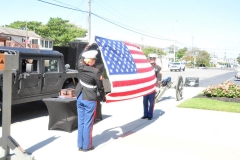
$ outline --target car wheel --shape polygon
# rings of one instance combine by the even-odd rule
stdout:
[[[185,68],[183,68],[183,71],[185,71]]]
[[[178,71],[179,71],[180,73],[181,69],[180,67]]]
[[[172,72],[174,70],[169,70]]]

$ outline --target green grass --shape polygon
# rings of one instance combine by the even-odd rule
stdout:
[[[232,102],[226,102],[215,100],[213,100],[205,98],[191,98],[193,99],[189,99],[178,105],[178,107],[185,108],[203,109],[208,110],[222,111],[231,112],[240,113],[240,103]]]

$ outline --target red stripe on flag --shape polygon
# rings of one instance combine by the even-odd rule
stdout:
[[[125,45],[134,47],[140,49],[140,47],[138,47],[138,46],[127,42],[123,42]]]
[[[148,63],[150,62],[146,59],[134,59],[134,62],[137,63]]]
[[[137,69],[138,73],[145,73],[151,71],[153,71],[153,68],[151,67],[147,68],[141,68]]]
[[[125,99],[110,100],[108,99],[107,98],[106,103],[115,102],[127,100],[134,99],[132,98],[127,98]],[[133,97],[136,98],[141,97],[152,93],[157,91],[154,91],[156,90],[152,91],[143,95]],[[111,95],[111,97],[112,97],[112,96]]]
[[[116,97],[121,96],[127,96],[132,95],[143,92],[147,90],[153,89],[156,85],[155,83],[149,86],[145,87],[144,87],[134,90],[123,92],[121,92],[109,93],[108,96]]]
[[[143,52],[135,50],[129,50],[131,54],[142,55],[144,55]]]
[[[115,87],[128,86],[135,85],[151,81],[155,79],[155,75],[153,75],[150,77],[139,79],[130,80],[120,81],[113,81],[112,83],[114,88]]]

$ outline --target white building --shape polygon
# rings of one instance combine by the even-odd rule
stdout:
[[[0,46],[18,47],[31,48],[43,49],[52,50],[53,48],[53,40],[45,38],[43,38],[39,35],[32,31],[28,31],[19,29],[9,28],[4,27],[0,27],[0,40],[2,36],[3,37],[8,38],[4,41],[0,41]],[[27,42],[26,40],[27,38]]]

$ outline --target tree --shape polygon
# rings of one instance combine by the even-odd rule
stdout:
[[[64,20],[60,18],[50,18],[46,25],[42,25],[42,23],[41,22],[31,21],[27,22],[27,26],[28,30],[34,31],[42,37],[45,38],[51,39],[54,41],[54,45],[57,46],[67,46],[69,41],[73,41],[78,37],[82,37],[86,36],[87,30],[86,30],[71,23],[70,24],[68,20]],[[26,27],[26,22],[24,21],[17,21],[10,24],[11,25],[6,25],[6,27],[15,28],[20,28],[25,29]]]
[[[166,53],[160,49],[152,47],[148,47],[143,49],[142,50],[146,57],[148,57],[148,54],[154,53],[158,55],[159,57],[163,57],[161,56],[166,55]]]
[[[50,19],[47,24],[38,28],[37,33],[43,37],[45,38],[49,38],[54,40],[54,44],[57,46],[69,45],[68,44],[68,42],[71,41],[75,40],[78,37],[82,37],[86,36],[87,30],[81,28],[76,26],[73,24],[69,23],[69,21],[68,20],[64,20],[60,18],[50,18]]]
[[[237,62],[240,63],[240,53],[239,56],[237,58]]]
[[[188,49],[185,47],[183,48],[178,50],[177,55],[176,54],[177,59],[179,59],[183,58],[183,57],[186,53]]]
[[[198,54],[196,58],[196,63],[198,67],[200,64],[204,64],[205,66],[209,66],[210,64],[210,55],[207,51],[203,50],[198,50],[198,52],[197,50]]]
[[[27,29],[30,31],[36,31],[34,30],[43,24],[41,22],[33,21],[25,22],[27,21],[16,21],[14,22],[9,25],[5,25],[6,27],[20,29],[26,30],[26,25],[27,27]]]
[[[187,62],[191,61],[192,63],[194,61],[194,57],[191,55],[187,54],[185,55],[181,58]]]

